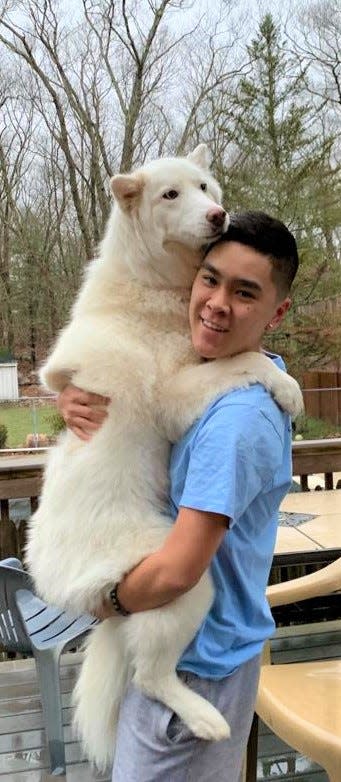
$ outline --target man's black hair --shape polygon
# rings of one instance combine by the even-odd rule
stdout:
[[[252,248],[261,254],[267,256],[272,264],[273,272],[273,280],[280,295],[287,295],[297,272],[299,261],[296,242],[293,235],[281,221],[260,211],[249,211],[230,215],[230,223],[226,232],[215,242],[208,246],[205,252],[205,257],[216,246],[222,243],[234,241]]]

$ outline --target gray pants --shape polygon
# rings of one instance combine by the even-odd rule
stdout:
[[[241,666],[230,676],[218,681],[202,679],[190,673],[182,672],[181,677],[191,689],[203,696],[218,708],[230,724],[231,739],[220,742],[209,742],[197,739],[173,712],[161,703],[146,696],[133,685],[128,689],[120,711],[112,782],[239,782],[256,699],[260,665],[260,655]]]

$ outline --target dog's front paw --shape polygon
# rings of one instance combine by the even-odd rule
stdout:
[[[272,393],[278,405],[284,410],[289,413],[292,418],[294,419],[300,414],[304,412],[304,402],[301,390],[296,380],[292,377],[284,373],[280,383],[275,383],[271,390]]]

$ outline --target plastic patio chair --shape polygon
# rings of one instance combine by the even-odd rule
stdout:
[[[341,782],[341,660],[325,660],[321,661],[271,665],[269,652],[262,665],[256,705],[256,712],[275,734],[297,751],[310,758],[324,768],[331,782]],[[268,587],[267,596],[272,607],[291,603],[341,591],[341,557],[333,563],[310,575]],[[255,767],[248,770],[247,780],[256,779]]]
[[[18,559],[8,558],[0,562],[0,630],[1,642],[6,651],[23,653],[34,657],[41,696],[45,729],[51,769],[54,775],[65,774],[65,755],[59,670],[60,656],[62,652],[75,647],[95,625],[98,620],[87,614],[78,617],[47,604],[36,596],[31,579]]]

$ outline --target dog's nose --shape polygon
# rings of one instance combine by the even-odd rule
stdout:
[[[226,211],[221,208],[216,207],[209,209],[206,215],[206,219],[215,227],[219,228],[223,226],[226,215]]]

